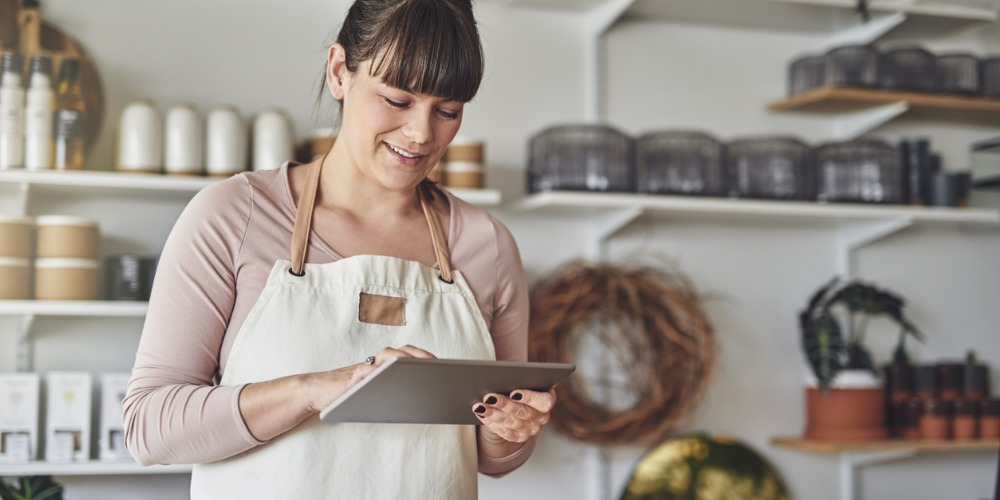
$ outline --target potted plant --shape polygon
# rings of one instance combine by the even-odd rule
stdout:
[[[906,362],[905,342],[908,337],[921,338],[920,332],[903,314],[904,302],[898,295],[854,279],[844,284],[836,277],[819,289],[810,299],[806,308],[798,315],[803,350],[816,382],[815,386],[806,388],[806,407],[807,419],[805,437],[812,439],[857,440],[883,439],[887,435],[885,423],[885,396],[872,355],[864,344],[869,319],[884,317],[899,327],[898,338],[893,356],[894,362]]]
[[[9,484],[0,478],[0,500],[63,500],[63,486],[54,481],[52,477],[46,475],[44,476],[25,476],[17,477],[15,482]]]

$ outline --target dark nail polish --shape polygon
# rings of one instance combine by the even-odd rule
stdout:
[[[489,405],[493,405],[497,403],[498,399],[494,396],[489,396],[485,401],[485,403]]]
[[[523,394],[518,392],[516,392],[511,395],[511,399],[515,401],[521,401],[523,398]]]
[[[484,414],[486,411],[486,407],[480,404],[481,405],[476,405],[474,408],[474,412],[478,414]]]

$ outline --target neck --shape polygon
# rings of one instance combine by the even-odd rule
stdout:
[[[397,216],[410,216],[421,211],[417,193],[417,186],[401,190],[388,188],[365,173],[351,156],[344,141],[335,143],[329,154],[322,159],[323,172],[320,182],[317,204],[348,212],[360,217],[367,217],[379,218]]]

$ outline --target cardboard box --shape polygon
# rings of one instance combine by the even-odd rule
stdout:
[[[79,372],[51,372],[46,375],[46,408],[45,459],[49,461],[88,461],[90,456],[92,377],[89,373]]]
[[[131,456],[125,447],[124,432],[122,416],[122,402],[125,396],[128,382],[130,378],[130,373],[106,373],[101,375],[100,402],[100,421],[98,441],[99,447],[99,459],[104,460],[132,460]]]
[[[40,376],[34,373],[0,373],[0,462],[26,462],[38,459],[39,433]]]

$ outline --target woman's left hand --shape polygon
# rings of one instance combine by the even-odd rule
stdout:
[[[509,397],[495,393],[491,393],[484,396],[482,403],[476,403],[472,408],[474,413],[483,424],[484,429],[509,442],[523,443],[539,433],[542,427],[549,421],[550,413],[556,402],[556,397],[553,389],[547,392],[540,392],[520,389],[511,392]]]

